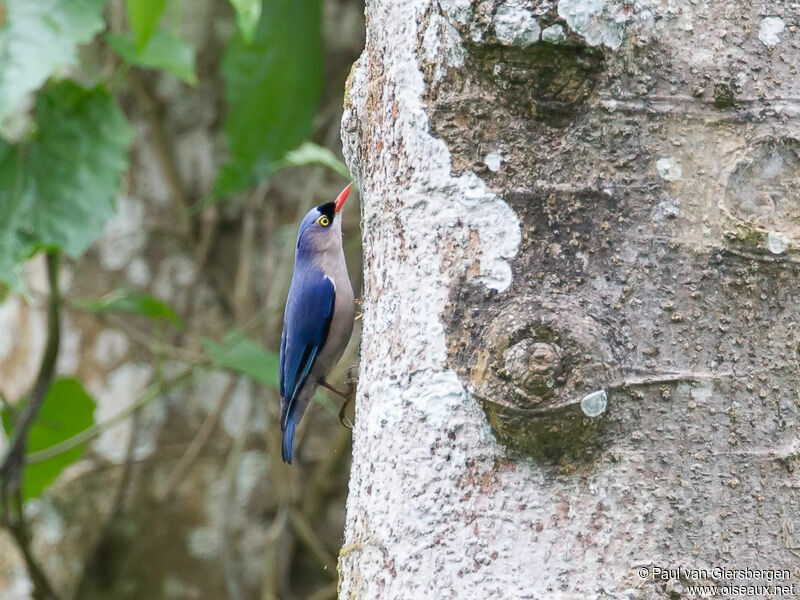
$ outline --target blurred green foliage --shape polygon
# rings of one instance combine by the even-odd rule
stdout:
[[[175,34],[169,31],[157,31],[149,39],[147,43],[143,48],[139,48],[133,36],[129,34],[110,34],[106,36],[106,41],[123,60],[132,65],[155,70],[161,70],[172,74],[190,85],[195,85],[197,81],[195,70],[195,54],[193,48]]]
[[[102,32],[107,0],[0,0],[0,130],[0,283],[20,292],[24,287],[20,275],[23,264],[40,250],[65,253],[77,259],[99,238],[114,210],[133,132],[116,99],[130,68],[144,68],[169,74],[192,86],[198,83],[194,49],[178,35],[175,22],[163,28],[172,0],[126,0],[127,30],[107,32],[102,40],[122,61],[114,70],[83,67],[80,47]],[[239,27],[227,45],[221,65],[227,104],[223,127],[230,158],[219,171],[214,189],[215,200],[224,200],[261,182],[283,167],[320,163],[347,177],[347,169],[330,151],[304,140],[310,131],[323,83],[320,0],[230,0]],[[94,403],[76,379],[61,379],[52,384],[28,436],[28,454],[60,444],[93,426]],[[220,342],[203,339],[206,364],[245,376],[267,386],[277,387],[278,358],[235,329]],[[75,306],[94,312],[135,314],[183,328],[183,323],[174,309],[153,297],[133,291],[120,290],[99,300],[74,301]],[[39,495],[67,465],[80,458],[85,445],[65,444],[69,449],[41,462],[28,465],[23,475],[25,499]],[[14,413],[27,402],[20,398],[16,410],[6,406],[2,412],[3,427],[10,436],[14,436]]]
[[[230,0],[235,9],[237,14],[237,23],[241,34],[246,43],[252,43],[260,18],[262,9],[261,0]]]
[[[19,266],[40,248],[58,248],[77,258],[98,238],[112,213],[132,134],[114,96],[107,91],[111,83],[93,72],[81,75],[95,79],[89,87],[57,76],[77,64],[78,45],[89,42],[102,29],[105,0],[6,0],[5,22],[0,33],[0,188],[0,280],[19,290]],[[221,169],[214,189],[218,200],[257,184],[283,167],[314,162],[346,175],[347,169],[330,152],[302,141],[310,130],[322,86],[322,38],[319,0],[269,0],[230,0],[237,16],[238,30],[229,42],[221,65],[227,105],[224,128],[230,158]],[[197,83],[194,50],[172,30],[158,28],[169,4],[168,0],[126,0],[129,32],[107,33],[105,41],[128,65],[167,72],[190,84]],[[33,115],[27,108],[33,93]]]
[[[220,344],[208,338],[203,339],[203,345],[212,361],[214,366],[239,373],[270,387],[278,387],[278,358],[274,353],[269,352],[247,337],[240,330],[230,330]]]
[[[71,81],[60,81],[47,86],[37,97],[35,114],[36,129],[29,138],[12,146],[0,141],[0,186],[4,191],[4,213],[8,218],[3,227],[0,247],[5,250],[0,266],[0,277],[13,286],[18,284],[18,263],[40,247],[58,248],[77,258],[101,235],[107,219],[114,214],[114,202],[120,183],[121,175],[127,165],[127,148],[132,139],[132,131],[112,96],[102,87],[87,89]]]
[[[345,165],[335,156],[333,152],[326,148],[309,141],[305,141],[296,149],[286,153],[283,159],[276,163],[277,168],[282,168],[288,166],[298,166],[317,165],[324,166],[338,173],[347,179],[351,177],[349,171]]]
[[[134,35],[137,50],[141,52],[145,49],[158,23],[162,16],[167,5],[167,0],[127,0],[127,11],[129,23]]]
[[[30,94],[42,86],[50,76],[57,72],[63,72],[78,62],[78,45],[89,42],[104,26],[102,12],[107,0],[5,0],[5,21],[0,32],[0,132],[7,136],[9,122],[19,119],[19,113],[27,110]]]
[[[240,32],[230,42],[222,63],[228,109],[224,129],[231,156],[219,175],[216,187],[218,194],[225,195],[248,187],[272,174],[285,154],[300,143],[310,130],[322,86],[322,41],[319,0],[271,0],[263,5],[260,23],[251,43]]]
[[[86,392],[80,382],[72,378],[63,378],[54,382],[50,387],[36,421],[28,431],[27,450],[29,454],[49,448],[67,440],[92,425],[95,403]],[[82,444],[41,462],[27,465],[24,472],[22,490],[24,500],[37,497],[55,480],[62,470],[80,458],[87,445]],[[13,416],[9,407],[4,407],[0,413],[4,430],[11,436],[13,429]],[[16,410],[22,410],[26,402],[22,402],[17,405]]]
[[[137,314],[155,320],[163,320],[168,322],[179,330],[185,330],[184,323],[174,309],[166,303],[151,296],[134,290],[118,290],[105,296],[99,300],[78,300],[74,303],[85,310],[96,313],[118,313]]]

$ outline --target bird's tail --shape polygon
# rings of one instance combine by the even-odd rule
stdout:
[[[282,450],[282,458],[285,463],[291,464],[293,455],[293,448],[295,428],[295,417],[293,409],[289,414],[283,431]]]

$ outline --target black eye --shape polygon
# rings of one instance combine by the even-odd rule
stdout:
[[[330,220],[325,214],[318,219],[319,226],[326,227],[330,225]]]

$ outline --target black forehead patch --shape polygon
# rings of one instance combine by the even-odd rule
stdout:
[[[318,205],[317,209],[322,215],[326,215],[329,219],[333,220],[335,211],[335,202],[330,202],[319,206]]]
[[[331,202],[320,205],[317,209],[320,213],[320,214],[328,216],[332,220],[334,216],[335,210],[335,202]]]

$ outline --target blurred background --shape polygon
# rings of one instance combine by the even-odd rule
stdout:
[[[319,391],[298,432],[298,455],[291,469],[281,463],[278,424],[277,357],[284,304],[291,276],[297,223],[311,206],[331,201],[349,180],[341,159],[339,133],[345,80],[365,41],[362,0],[0,0],[0,331],[0,387],[3,425],[0,435],[0,599],[207,599],[336,598],[336,557],[342,541],[351,433],[338,422],[339,398]],[[344,214],[346,253],[356,297],[361,287],[359,196],[352,193]],[[355,335],[331,381],[344,388],[347,368],[358,362],[358,320]]]

